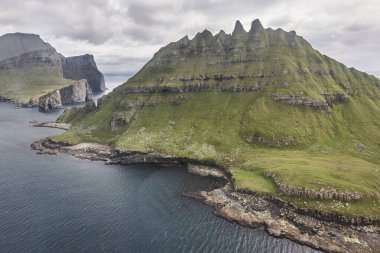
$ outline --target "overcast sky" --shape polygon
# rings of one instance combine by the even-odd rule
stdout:
[[[334,58],[350,67],[380,75],[380,0],[320,0],[316,1],[294,0],[140,0],[66,0],[62,1],[40,0],[0,0],[0,34],[12,32],[38,33],[41,38],[53,45],[57,50],[67,56],[89,53],[94,55],[100,69],[105,73],[133,73],[140,69],[153,55],[161,47],[186,35],[191,38],[198,32],[206,28],[215,34],[221,29],[231,33],[235,22],[238,18],[248,31],[252,20],[259,18],[265,27],[282,28],[287,31],[295,30],[321,52]]]

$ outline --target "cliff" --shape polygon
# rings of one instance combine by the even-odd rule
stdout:
[[[95,92],[103,92],[106,88],[103,74],[99,71],[97,67],[93,55],[88,55],[70,57],[66,58],[62,58],[62,62],[63,76],[69,79],[77,80],[85,78],[88,82],[91,88]]]
[[[73,84],[54,91],[40,97],[38,100],[30,101],[31,104],[38,105],[40,112],[47,112],[63,108],[63,105],[66,104],[82,102],[91,101],[92,99],[92,91],[86,79],[81,80],[77,81]]]
[[[38,50],[30,52],[24,53],[20,55],[5,59],[0,62],[0,70],[20,69],[24,68],[28,68],[48,66],[56,66],[59,71],[59,76],[63,77],[62,69],[61,65],[62,57],[54,48],[50,48],[46,49]]]
[[[60,93],[59,89],[54,91],[40,97],[37,101],[38,101],[39,111],[43,112],[47,112],[52,111],[58,109],[62,109],[63,107]]]
[[[31,99],[35,100],[42,95],[72,84],[74,80],[86,79],[92,92],[100,92],[105,90],[105,86],[103,74],[98,70],[93,56],[89,55],[85,55],[66,58],[49,44],[40,39],[39,35],[17,33],[13,34],[7,34],[0,37],[0,96],[25,103]]]

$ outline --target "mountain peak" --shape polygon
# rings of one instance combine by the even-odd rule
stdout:
[[[251,24],[251,28],[249,32],[251,33],[255,33],[259,31],[264,29],[264,28],[259,19],[255,19]]]
[[[206,39],[210,37],[213,37],[213,34],[209,31],[206,29],[202,32],[198,32],[195,36],[193,40],[198,41],[200,41]]]
[[[187,34],[186,36],[185,36],[178,41],[179,42],[184,43],[185,42],[189,42],[189,38]]]
[[[243,26],[239,20],[237,20],[235,24],[235,25],[232,35],[235,36],[242,33],[246,33],[246,32]]]
[[[13,57],[21,55],[21,54],[39,50],[43,50],[51,48],[51,45],[45,42],[41,39],[39,35],[35,34],[21,33],[8,33],[0,36],[0,60],[2,60]]]
[[[225,35],[226,34],[224,30],[220,30],[218,34],[222,34]]]
[[[209,31],[210,30],[205,29],[203,29],[205,30],[201,33],[203,37],[209,37],[214,35]]]

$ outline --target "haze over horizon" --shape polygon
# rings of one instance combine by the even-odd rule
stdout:
[[[377,0],[366,0],[359,3],[353,0],[343,2],[335,0],[324,0],[312,3],[299,0],[271,0],[263,2],[258,0],[231,2],[224,0],[208,0],[180,1],[164,0],[159,2],[151,0],[110,0],[106,1],[94,0],[55,2],[44,0],[27,1],[15,0],[0,0],[0,34],[19,32],[39,34],[42,39],[50,43],[61,53],[67,56],[89,53],[94,55],[100,70],[106,73],[135,73],[149,60],[158,49],[187,35],[192,39],[197,32],[207,29],[214,34],[222,29],[228,33],[232,32],[236,20],[240,20],[247,31],[251,21],[258,18],[266,28],[281,28],[287,31],[294,30],[312,44],[315,49],[347,65],[380,77],[380,36],[380,18],[379,14],[380,6]]]

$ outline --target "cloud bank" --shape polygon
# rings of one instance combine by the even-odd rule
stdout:
[[[280,28],[287,30],[295,30],[321,52],[328,55],[349,66],[375,74],[380,74],[380,22],[380,6],[377,0],[348,0],[344,1],[334,0],[307,1],[299,0],[266,0],[242,0],[238,1],[218,0],[162,0],[158,1],[152,0],[70,0],[60,1],[38,0],[25,1],[19,0],[0,0],[0,34],[11,32],[23,32],[40,34],[41,38],[55,46],[57,50],[67,56],[87,53],[94,54],[100,68],[104,73],[133,73],[139,70],[153,55],[161,47],[186,35],[192,36],[206,28],[214,33],[221,29],[231,33],[235,22],[238,18],[248,30],[251,20],[259,18],[265,27]]]

